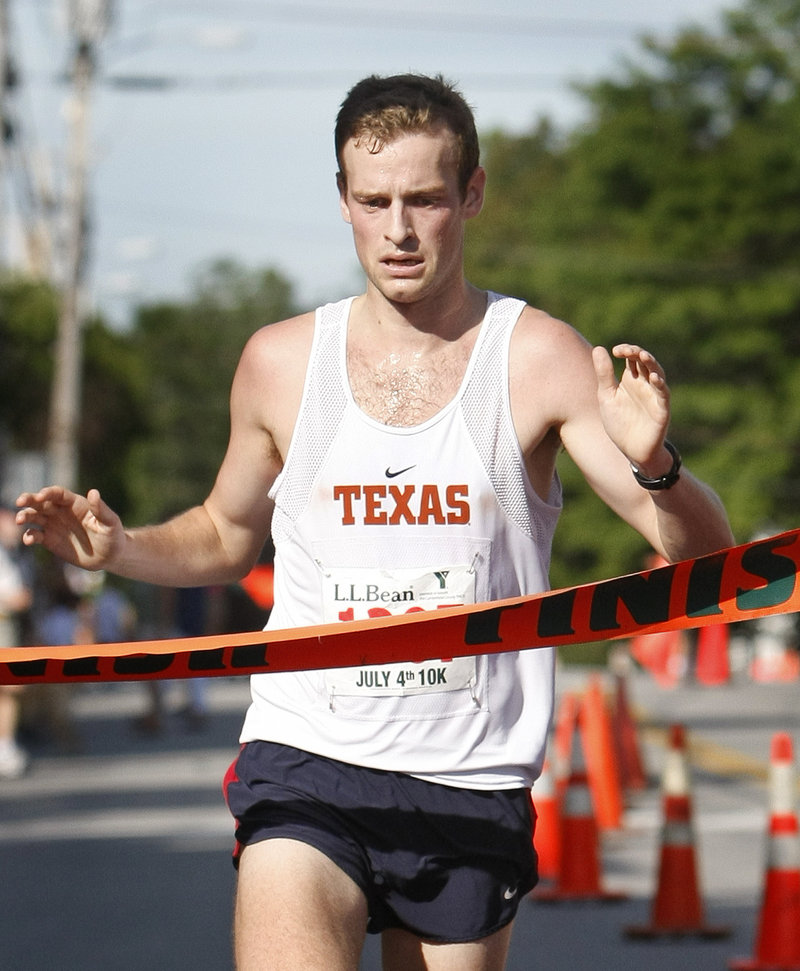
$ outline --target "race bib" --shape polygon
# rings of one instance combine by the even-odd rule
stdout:
[[[350,569],[326,572],[323,583],[326,622],[364,619],[475,603],[475,572],[469,567],[459,566],[433,571],[406,570],[384,571]],[[474,656],[417,663],[407,662],[330,670],[325,673],[328,696],[404,696],[454,691],[473,690],[476,682],[476,662]]]

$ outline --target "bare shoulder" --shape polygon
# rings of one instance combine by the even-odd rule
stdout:
[[[512,336],[510,352],[510,373],[512,398],[516,397],[518,407],[523,407],[522,396],[552,423],[564,418],[569,402],[574,402],[587,392],[594,396],[595,377],[591,357],[591,345],[575,328],[543,311],[526,306],[519,319]]]
[[[546,361],[554,356],[566,354],[581,357],[590,352],[590,346],[583,336],[572,326],[542,310],[526,305],[519,318],[512,339],[512,348],[515,355],[522,355],[532,366],[542,359]]]
[[[287,367],[300,367],[304,371],[313,338],[315,314],[310,312],[263,326],[250,337],[242,354],[240,366],[249,369],[253,368],[263,376],[265,372],[278,374],[285,373]]]
[[[314,330],[314,313],[310,312],[262,327],[250,337],[242,353],[234,380],[231,401],[231,414],[234,424],[239,416],[247,423],[263,428],[271,437],[280,455],[285,456],[300,406]]]

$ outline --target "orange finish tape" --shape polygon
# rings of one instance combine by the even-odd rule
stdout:
[[[709,555],[621,577],[534,595],[464,606],[291,629],[111,644],[0,649],[0,684],[92,682],[244,675],[427,660],[513,651],[613,639],[667,630],[696,628],[800,610],[800,530],[794,530]]]

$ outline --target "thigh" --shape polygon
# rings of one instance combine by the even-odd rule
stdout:
[[[355,971],[365,938],[367,918],[367,900],[352,879],[316,848],[295,840],[276,838],[250,844],[244,850],[240,858],[234,927],[236,966],[239,971],[256,971],[267,967],[275,971],[302,968],[306,971]]]
[[[383,971],[501,971],[505,967],[513,926],[509,925],[483,939],[473,942],[444,944],[424,941],[407,931],[396,929],[384,931],[382,939],[383,961]]]

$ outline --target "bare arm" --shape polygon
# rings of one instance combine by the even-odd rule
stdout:
[[[633,500],[636,511],[634,524],[649,538],[655,549],[671,561],[704,554],[732,545],[734,541],[723,505],[714,491],[683,467],[677,482],[671,488],[655,491],[647,491],[634,480],[630,466],[632,462],[646,478],[656,478],[667,473],[674,460],[664,445],[670,418],[670,394],[662,368],[650,353],[636,345],[622,344],[613,349],[614,356],[626,362],[620,380],[616,379],[611,358],[603,348],[593,348],[592,360],[597,381],[597,398],[604,431],[624,458],[620,484],[625,491],[630,491],[632,482],[637,493]],[[608,504],[627,503],[612,479]]]
[[[734,542],[723,506],[714,492],[683,468],[677,482],[669,489],[651,492],[641,487],[632,476],[631,461],[647,478],[657,478],[671,469],[672,457],[663,445],[670,419],[670,393],[662,370],[651,354],[636,345],[624,344],[614,347],[614,355],[626,362],[619,382],[610,355],[603,348],[593,348],[569,326],[532,311],[527,318],[518,343],[519,359],[528,361],[532,371],[518,370],[518,400],[535,388],[527,425],[525,409],[515,408],[515,419],[534,483],[538,462],[555,461],[554,442],[563,444],[597,495],[668,560],[675,561],[725,548]]]
[[[230,581],[245,575],[254,563],[269,532],[272,508],[268,492],[280,470],[293,426],[305,365],[303,350],[308,341],[308,327],[301,327],[298,340],[289,321],[260,330],[247,344],[237,369],[231,393],[231,431],[228,447],[213,488],[203,504],[190,509],[164,524],[126,530],[116,513],[105,504],[96,489],[84,497],[58,487],[49,487],[36,494],[22,494],[16,521],[27,528],[22,539],[27,545],[41,544],[59,557],[90,570],[103,569],[134,579],[172,586],[197,586]]]

